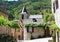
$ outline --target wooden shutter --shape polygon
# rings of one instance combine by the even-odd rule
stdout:
[[[55,14],[55,3],[53,3],[53,10]]]
[[[50,31],[48,26],[46,29],[46,36],[49,36],[50,35]]]
[[[27,27],[27,32],[29,32],[29,27]]]
[[[32,32],[34,32],[34,27],[32,27]]]

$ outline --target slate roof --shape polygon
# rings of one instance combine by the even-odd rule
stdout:
[[[25,5],[22,10],[21,14],[27,14],[27,10]]]

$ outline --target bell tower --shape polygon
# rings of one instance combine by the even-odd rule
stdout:
[[[24,6],[21,13],[20,14],[20,18],[21,20],[26,19],[28,19],[28,14],[25,4]]]

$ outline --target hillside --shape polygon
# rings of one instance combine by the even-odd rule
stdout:
[[[10,1],[11,2],[5,1],[0,1],[0,7],[8,13],[10,14],[14,14],[13,15],[17,20],[19,16],[19,14],[21,11],[23,7],[23,3],[24,5],[25,3],[29,14],[43,14],[43,11],[51,13],[51,4],[50,0],[19,0],[17,1],[12,1],[14,2]]]

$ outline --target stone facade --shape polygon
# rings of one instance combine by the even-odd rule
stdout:
[[[10,29],[10,35],[16,38],[16,39],[21,40],[23,39],[22,31],[22,27],[21,26],[22,26],[22,22],[18,20],[16,21],[14,19],[14,22],[16,22],[20,25],[20,28],[15,29],[13,28]]]
[[[54,14],[55,20],[56,23],[59,28],[60,26],[60,0],[51,0],[52,6],[52,14]]]
[[[30,40],[31,38],[31,34],[33,38],[38,38],[39,36],[43,37],[44,35],[45,30],[42,28],[34,28],[34,32],[32,34],[29,32],[27,32],[27,40]]]
[[[43,16],[41,15],[32,15],[28,14],[26,7],[27,6],[24,6],[21,13],[19,15],[21,16],[19,18],[21,22],[20,25],[22,28],[22,33],[23,37],[22,35],[24,41],[25,40],[31,40],[32,36],[34,38],[38,38],[39,36],[42,37],[44,36],[45,30],[43,28],[39,27],[40,28],[33,27],[29,28],[31,27],[25,27],[25,24],[42,24],[43,22]],[[29,30],[28,31],[28,29],[29,29]],[[49,31],[49,33],[50,33],[50,32]],[[48,35],[48,34],[47,33],[47,35]]]
[[[56,25],[59,27],[60,30],[60,0],[51,0],[52,10],[52,14],[54,14],[55,20]],[[57,31],[56,34],[56,42],[60,42],[59,37],[60,39],[59,35],[60,33],[57,34]]]

